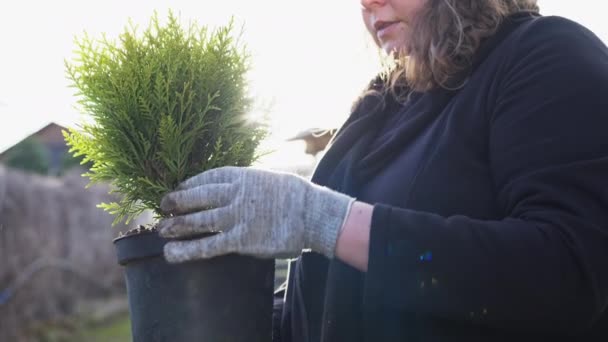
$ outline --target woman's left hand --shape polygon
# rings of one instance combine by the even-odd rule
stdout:
[[[164,250],[166,259],[170,262],[181,262],[194,259],[207,258],[230,253],[235,253],[267,258],[281,258],[296,257],[306,248],[333,258],[338,234],[355,199],[327,188],[316,185],[297,175],[240,167],[224,167],[204,172],[185,181],[175,191],[168,194],[161,200],[161,209],[166,213],[173,213],[173,217],[161,220],[159,224],[160,235],[168,238],[179,239],[206,232],[220,232],[214,236],[185,241],[175,241],[167,243]]]

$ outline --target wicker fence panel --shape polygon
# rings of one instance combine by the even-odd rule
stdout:
[[[53,320],[72,314],[79,300],[97,298],[124,291],[121,269],[117,264],[111,239],[121,230],[126,230],[125,226],[111,228],[112,216],[95,207],[98,203],[111,200],[108,186],[98,185],[85,189],[86,180],[79,176],[80,172],[73,172],[59,179],[23,173],[0,166],[0,341],[26,341],[29,328],[36,322]]]

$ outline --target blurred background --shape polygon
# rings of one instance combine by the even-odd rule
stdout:
[[[186,23],[192,21],[211,26],[226,24],[232,15],[244,29],[244,38],[252,55],[253,68],[249,75],[251,91],[260,108],[270,108],[271,134],[263,146],[275,151],[258,162],[261,166],[294,172],[306,177],[310,175],[332,132],[345,120],[352,102],[379,68],[378,54],[361,24],[359,3],[355,0],[259,0],[193,1],[177,0],[115,1],[25,1],[5,1],[0,4],[0,185],[0,341],[130,341],[128,316],[122,271],[117,264],[111,239],[128,226],[111,227],[112,217],[96,207],[97,203],[109,201],[108,185],[100,184],[84,190],[88,181],[80,176],[84,169],[77,160],[68,155],[61,131],[68,127],[75,127],[84,117],[75,106],[76,100],[65,76],[64,60],[73,58],[74,38],[87,32],[91,37],[117,37],[129,20],[144,27],[156,9],[163,18],[170,8]],[[540,0],[541,14],[565,16],[585,25],[607,43],[608,27],[599,1],[585,0],[574,1]],[[151,215],[144,214],[128,227],[151,222]],[[286,270],[281,261],[277,270],[277,286],[283,280]]]

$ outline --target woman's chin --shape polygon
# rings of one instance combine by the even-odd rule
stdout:
[[[398,59],[403,56],[407,56],[407,51],[404,46],[392,45],[384,45],[382,48],[385,53],[389,56],[393,58]]]

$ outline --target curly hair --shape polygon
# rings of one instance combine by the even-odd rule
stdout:
[[[494,34],[501,23],[509,15],[519,11],[539,11],[537,0],[428,0],[412,22],[412,34],[411,39],[408,43],[408,52],[406,56],[398,56],[393,66],[386,76],[387,86],[393,93],[403,85],[412,91],[427,91],[438,87],[449,88],[455,86],[448,82],[452,76],[466,70],[471,64],[474,55],[483,39]]]

